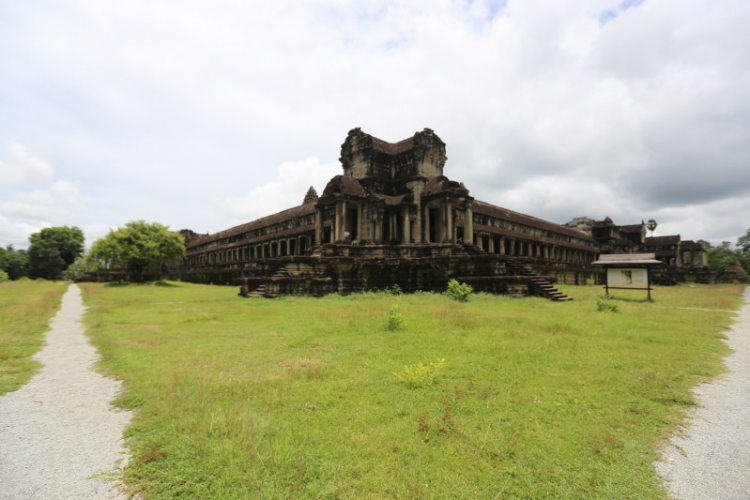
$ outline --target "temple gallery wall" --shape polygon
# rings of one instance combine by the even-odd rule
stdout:
[[[601,254],[653,252],[663,265],[655,270],[655,281],[667,284],[685,281],[711,282],[713,275],[706,267],[705,253],[699,244],[676,236],[646,237],[646,224],[617,225],[611,220],[574,219],[564,226],[474,199],[466,186],[445,176],[446,145],[431,129],[425,129],[400,142],[389,143],[355,128],[349,132],[341,148],[342,173],[331,179],[319,196],[313,188],[301,194],[302,204],[284,211],[212,234],[199,234],[185,229],[186,257],[181,265],[164,271],[169,276],[187,281],[239,286],[241,295],[271,297],[283,294],[317,295],[379,289],[397,285],[404,291],[443,290],[451,277],[469,283],[477,290],[521,296],[537,295],[556,300],[568,299],[554,287],[555,283],[584,284],[588,280],[603,282],[602,270],[590,264]],[[116,270],[98,273],[98,280],[123,279]]]

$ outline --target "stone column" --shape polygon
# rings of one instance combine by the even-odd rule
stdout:
[[[465,204],[464,229],[464,241],[470,244],[474,244],[473,220],[472,203],[467,201]]]
[[[378,208],[376,212],[376,217],[374,217],[373,228],[373,233],[372,238],[375,242],[380,243],[384,242],[385,236],[383,233],[383,225],[385,215],[385,211]]]
[[[361,206],[358,202],[357,205],[357,239],[358,241],[362,241],[362,237],[364,234],[362,231],[363,220],[362,213],[362,204]]]
[[[344,230],[344,213],[343,215],[344,208],[344,204],[343,200],[337,200],[335,208],[335,212],[334,223],[332,229],[332,238],[333,242],[343,240]]]
[[[452,204],[449,199],[445,199],[445,211],[444,209],[445,216],[445,221],[444,225],[446,229],[446,240],[450,243],[455,243],[453,232]]]
[[[429,243],[431,242],[430,237],[430,208],[425,205],[423,210],[424,222],[424,242]]]
[[[342,200],[341,205],[341,224],[340,235],[339,240],[345,240],[345,235],[347,224],[347,204],[346,200]]]
[[[315,212],[315,222],[314,245],[321,245],[323,242],[323,205],[317,205]]]
[[[402,224],[403,222],[402,231],[402,243],[407,245],[410,241],[410,233],[409,214],[409,210],[404,207],[402,217]]]
[[[500,236],[499,241],[500,248],[499,249],[499,253],[502,255],[506,254],[505,253],[505,236]]]

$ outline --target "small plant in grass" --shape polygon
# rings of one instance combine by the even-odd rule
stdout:
[[[587,286],[591,286],[595,285],[595,280],[590,278],[585,280],[585,283]]]
[[[183,321],[187,323],[197,322],[212,321],[216,321],[220,318],[215,314],[205,313],[198,314],[187,316]]]
[[[465,283],[461,283],[454,279],[451,279],[448,283],[447,289],[445,293],[448,297],[460,302],[467,302],[469,298],[473,291],[472,287]]]
[[[404,319],[404,315],[400,313],[398,304],[391,307],[391,308],[387,316],[385,326],[386,330],[393,331],[399,330],[403,327]]]
[[[0,270],[0,282],[8,281],[9,280],[9,276],[8,273],[1,269]]]
[[[418,388],[434,384],[435,380],[443,373],[446,363],[445,358],[439,358],[428,363],[418,363],[410,365],[405,365],[402,372],[393,372],[393,375],[400,381],[410,388]]]
[[[613,313],[618,312],[618,306],[612,298],[608,296],[600,296],[596,298],[597,310],[604,313]]]
[[[394,283],[394,284],[386,290],[392,295],[400,295],[402,294],[402,290],[399,284],[398,283]]]

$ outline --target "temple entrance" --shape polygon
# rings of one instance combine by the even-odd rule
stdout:
[[[358,239],[358,215],[359,211],[357,206],[353,208],[348,208],[346,212],[346,217],[345,232],[349,232],[351,241]]]
[[[439,239],[440,233],[440,228],[439,224],[441,219],[439,211],[437,208],[428,208],[429,228],[429,232],[428,236],[429,242],[433,242],[440,243]]]
[[[383,230],[382,237],[384,243],[388,243],[395,244],[402,243],[403,233],[403,222],[402,218],[398,216],[398,212],[393,210],[389,211],[385,211],[383,217]]]

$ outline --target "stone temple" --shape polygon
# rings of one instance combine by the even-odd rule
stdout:
[[[535,295],[557,300],[568,299],[554,287],[554,283],[583,284],[589,279],[601,283],[602,271],[590,265],[602,253],[655,252],[665,265],[656,278],[668,283],[684,280],[711,281],[712,275],[705,266],[705,255],[700,245],[674,237],[646,238],[645,223],[618,227],[608,218],[600,222],[580,217],[567,225],[557,224],[474,199],[466,186],[445,176],[446,144],[429,128],[399,142],[388,143],[356,128],[350,131],[341,148],[342,174],[331,179],[319,197],[312,187],[297,207],[212,234],[201,235],[185,229],[186,257],[182,265],[169,270],[169,276],[191,282],[238,285],[242,296],[315,295],[382,289],[396,285],[403,291],[443,290],[451,278],[473,285],[475,290],[519,296]]]

